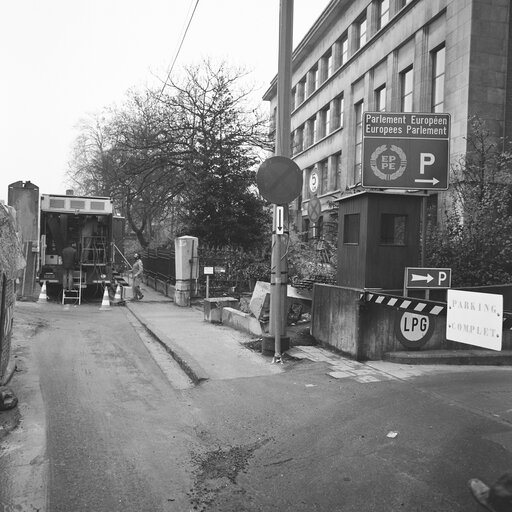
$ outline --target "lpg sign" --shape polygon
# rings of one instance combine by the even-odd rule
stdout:
[[[419,349],[429,340],[433,333],[435,325],[434,317],[406,311],[401,313],[398,313],[395,324],[395,333],[401,344],[410,349]]]

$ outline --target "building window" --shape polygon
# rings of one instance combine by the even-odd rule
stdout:
[[[319,134],[320,138],[327,136],[330,132],[331,116],[331,112],[330,107],[328,104],[321,112],[321,119],[322,125]]]
[[[312,195],[311,192],[309,185],[310,179],[311,174],[313,170],[313,167],[310,167],[305,170],[305,176],[303,190],[303,198],[306,199],[310,199]]]
[[[411,67],[400,73],[400,83],[401,105],[401,112],[412,112],[413,102],[413,68]]]
[[[311,69],[308,74],[308,80],[309,78],[307,96],[309,96],[317,89],[318,85],[318,67],[317,65]]]
[[[333,71],[333,61],[332,50],[330,49],[322,58],[322,75],[320,78],[320,82],[322,83],[324,82],[332,75]]]
[[[270,134],[275,133],[277,124],[277,107],[275,107],[272,112],[272,115],[271,119],[269,132]]]
[[[380,243],[386,245],[397,245],[402,246],[406,245],[407,215],[387,214],[382,214],[381,216]]]
[[[296,88],[296,98],[295,105],[296,107],[303,103],[305,98],[306,78],[305,76],[304,78],[299,81]]]
[[[334,189],[339,191],[340,187],[341,175],[341,171],[342,153],[340,152],[333,156],[334,178]]]
[[[333,109],[332,115],[331,130],[336,130],[334,129],[342,128],[344,123],[344,98],[342,94],[333,100]]]
[[[341,45],[341,61],[340,65],[343,66],[348,60],[348,38],[349,37],[345,36],[342,38]]]
[[[361,48],[366,43],[367,31],[367,19],[365,14],[363,17],[359,19],[356,23],[356,49]]]
[[[388,23],[389,19],[389,0],[379,0],[377,7],[378,8],[377,19],[377,30],[379,30]]]
[[[445,72],[445,46],[433,52],[432,56],[433,72],[432,97],[432,112],[440,113],[444,112],[444,94]]]
[[[318,168],[320,184],[320,194],[325,194],[329,191],[328,182],[328,160],[324,160],[320,162],[319,161]]]
[[[343,224],[343,244],[350,244],[359,245],[360,220],[360,214],[345,214]]]
[[[356,121],[355,130],[355,160],[354,175],[353,184],[361,183],[362,173],[362,153],[363,131],[363,109],[364,105],[363,100],[355,105],[355,117]]]
[[[304,125],[302,125],[295,130],[293,140],[293,145],[292,154],[296,154],[302,151],[303,151],[303,145]]]
[[[399,9],[403,8],[404,7],[412,1],[413,0],[399,0]]]
[[[306,133],[305,137],[304,146],[306,148],[312,145],[316,142],[317,138],[317,123],[316,116],[310,118],[306,123]]]
[[[316,229],[315,238],[320,240],[323,236],[323,216],[320,216],[316,224]]]
[[[310,221],[306,218],[303,219],[303,224],[302,228],[303,228],[302,232],[298,234],[300,238],[303,242],[307,242],[309,238]]]
[[[387,86],[383,85],[382,86],[376,89],[375,92],[375,111],[380,112],[385,111],[386,109],[386,87]]]

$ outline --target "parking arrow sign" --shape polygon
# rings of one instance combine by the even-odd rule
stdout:
[[[447,268],[417,268],[407,267],[405,270],[405,288],[412,289],[410,288],[421,289],[446,289],[451,287],[451,269]]]

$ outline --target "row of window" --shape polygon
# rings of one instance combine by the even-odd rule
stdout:
[[[342,93],[332,100],[313,116],[292,132],[291,143],[291,154],[295,155],[303,151],[325,137],[344,126],[344,98]]]
[[[327,51],[301,79],[292,89],[291,104],[292,110],[300,105],[320,87],[333,73],[347,62],[349,57],[349,31],[346,31]],[[353,23],[355,35],[352,46],[351,54],[353,54],[366,44],[369,37],[367,10],[365,9],[364,13]],[[383,27],[389,22],[390,16],[390,0],[373,0],[370,5],[375,6],[376,12],[376,20],[375,33]],[[398,0],[398,11],[413,0]]]
[[[342,165],[342,153],[338,152],[308,168],[305,171],[305,175],[303,197],[305,199],[309,199],[315,195],[320,196],[334,190],[338,190],[340,186],[340,180]],[[310,180],[312,173],[317,173],[317,180]]]
[[[340,94],[294,131],[291,138],[291,154],[295,155],[303,151],[338,129],[343,128],[344,122],[344,95]],[[431,108],[432,112],[440,113],[444,111],[445,49],[444,45],[432,52],[432,77]],[[413,67],[409,66],[401,72],[399,77],[400,97],[400,112],[413,112],[413,88],[414,82]],[[356,129],[355,133],[356,155],[356,169],[361,165],[360,147],[362,143],[362,124],[363,102],[355,104]],[[374,90],[374,111],[385,111],[387,106],[386,96],[387,92],[386,84],[381,84]]]
[[[440,113],[444,112],[444,93],[445,71],[445,45],[432,52],[432,78],[431,101],[431,111],[435,113]],[[354,105],[355,113],[355,161],[353,183],[361,182],[362,158],[363,128],[363,120],[364,102],[360,101]],[[413,67],[411,66],[401,71],[399,83],[400,91],[400,111],[405,112],[413,112]],[[386,111],[386,85],[383,84],[374,90],[374,107],[376,111]]]

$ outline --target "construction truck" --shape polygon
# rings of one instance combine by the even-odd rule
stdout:
[[[124,218],[115,215],[112,200],[106,197],[42,194],[40,200],[39,284],[45,284],[48,296],[58,296],[62,293],[63,303],[67,294],[79,302],[83,293],[87,290],[87,295],[101,296],[106,286],[113,285],[123,264],[123,257],[119,248],[123,238]],[[65,273],[62,256],[64,248],[71,246],[76,247],[76,259],[72,276],[73,286],[68,290],[62,287]]]

